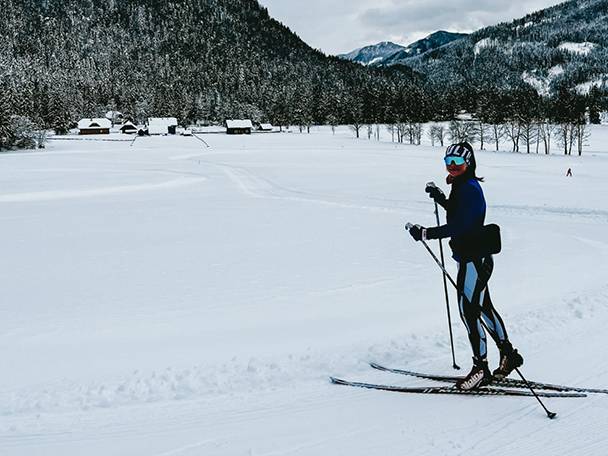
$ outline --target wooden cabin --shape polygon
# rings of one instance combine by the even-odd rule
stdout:
[[[232,135],[247,134],[251,134],[253,129],[253,125],[251,120],[241,120],[236,119],[232,120],[226,120],[227,134]]]
[[[111,121],[105,118],[87,118],[81,119],[78,123],[79,135],[109,134],[111,126]]]

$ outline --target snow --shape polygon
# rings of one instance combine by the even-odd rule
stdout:
[[[109,119],[103,118],[87,118],[81,119],[78,123],[78,129],[83,130],[81,129],[98,128],[107,128],[107,129],[111,128],[111,123]]]
[[[552,79],[557,77],[563,74],[565,70],[563,66],[561,65],[555,65],[548,70],[548,77]]]
[[[583,55],[587,55],[591,52],[597,47],[597,43],[586,42],[582,42],[578,43],[574,42],[564,42],[559,45],[558,48],[564,50],[574,53]]]
[[[490,47],[497,47],[501,46],[499,40],[495,39],[488,38],[484,38],[476,42],[476,43],[474,47],[474,54],[477,55],[484,49]]]
[[[560,417],[550,423],[533,399],[409,396],[331,386],[327,376],[404,385],[429,384],[423,381],[370,370],[368,361],[436,373],[451,372],[441,275],[427,253],[402,230],[405,221],[434,225],[433,205],[423,191],[426,181],[443,182],[442,149],[354,139],[346,126],[332,135],[330,128],[313,128],[312,133],[240,136],[205,135],[209,148],[193,137],[167,136],[137,138],[136,142],[52,141],[45,151],[0,154],[2,238],[0,341],[3,374],[0,378],[0,455],[37,455],[309,455],[342,454],[352,456],[399,454],[603,454],[607,444],[608,396],[545,401]],[[526,359],[523,369],[530,379],[585,386],[608,387],[608,362],[604,354],[608,301],[607,262],[608,174],[608,126],[596,126],[583,158],[478,151],[477,157],[488,204],[488,221],[502,225],[504,251],[497,256],[491,294],[513,340]],[[452,314],[458,362],[466,369],[471,361],[467,340],[452,296]],[[574,178],[563,176],[572,167]]]
[[[540,96],[548,96],[551,92],[551,83],[565,71],[562,65],[557,65],[550,68],[547,73],[547,77],[538,75],[533,71],[529,72],[525,70],[522,74],[522,80],[532,86]]]
[[[226,124],[227,128],[253,128],[252,121],[250,120],[245,120],[236,119],[232,120],[226,120]]]
[[[602,87],[608,79],[608,75],[603,75],[597,77],[590,81],[576,85],[575,88],[576,92],[582,95],[588,95],[593,87]]]
[[[374,58],[365,65],[370,66],[375,64],[383,60],[384,60],[385,56],[379,56]]]
[[[540,96],[545,96],[550,94],[550,82],[547,78],[543,78],[534,74],[531,72],[524,71],[522,75],[523,81],[527,83],[533,87],[537,92]]]

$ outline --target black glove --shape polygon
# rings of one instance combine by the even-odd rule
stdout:
[[[426,228],[422,227],[419,225],[414,225],[409,229],[409,233],[415,241],[421,241],[424,237],[425,231],[426,233]]]
[[[428,183],[426,186],[425,190],[429,195],[429,197],[439,204],[442,205],[446,202],[446,197],[442,190],[434,185],[433,183]]]

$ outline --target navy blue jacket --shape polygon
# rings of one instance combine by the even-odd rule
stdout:
[[[471,256],[471,243],[475,241],[475,236],[484,225],[486,212],[486,202],[479,182],[473,177],[469,175],[463,175],[455,179],[448,199],[442,202],[438,201],[447,211],[447,224],[427,229],[427,239],[436,239],[451,238],[450,245],[452,249],[454,258],[458,261]]]

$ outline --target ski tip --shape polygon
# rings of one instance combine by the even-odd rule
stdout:
[[[334,384],[344,384],[344,380],[342,380],[338,378],[330,376],[329,378],[331,383]]]

